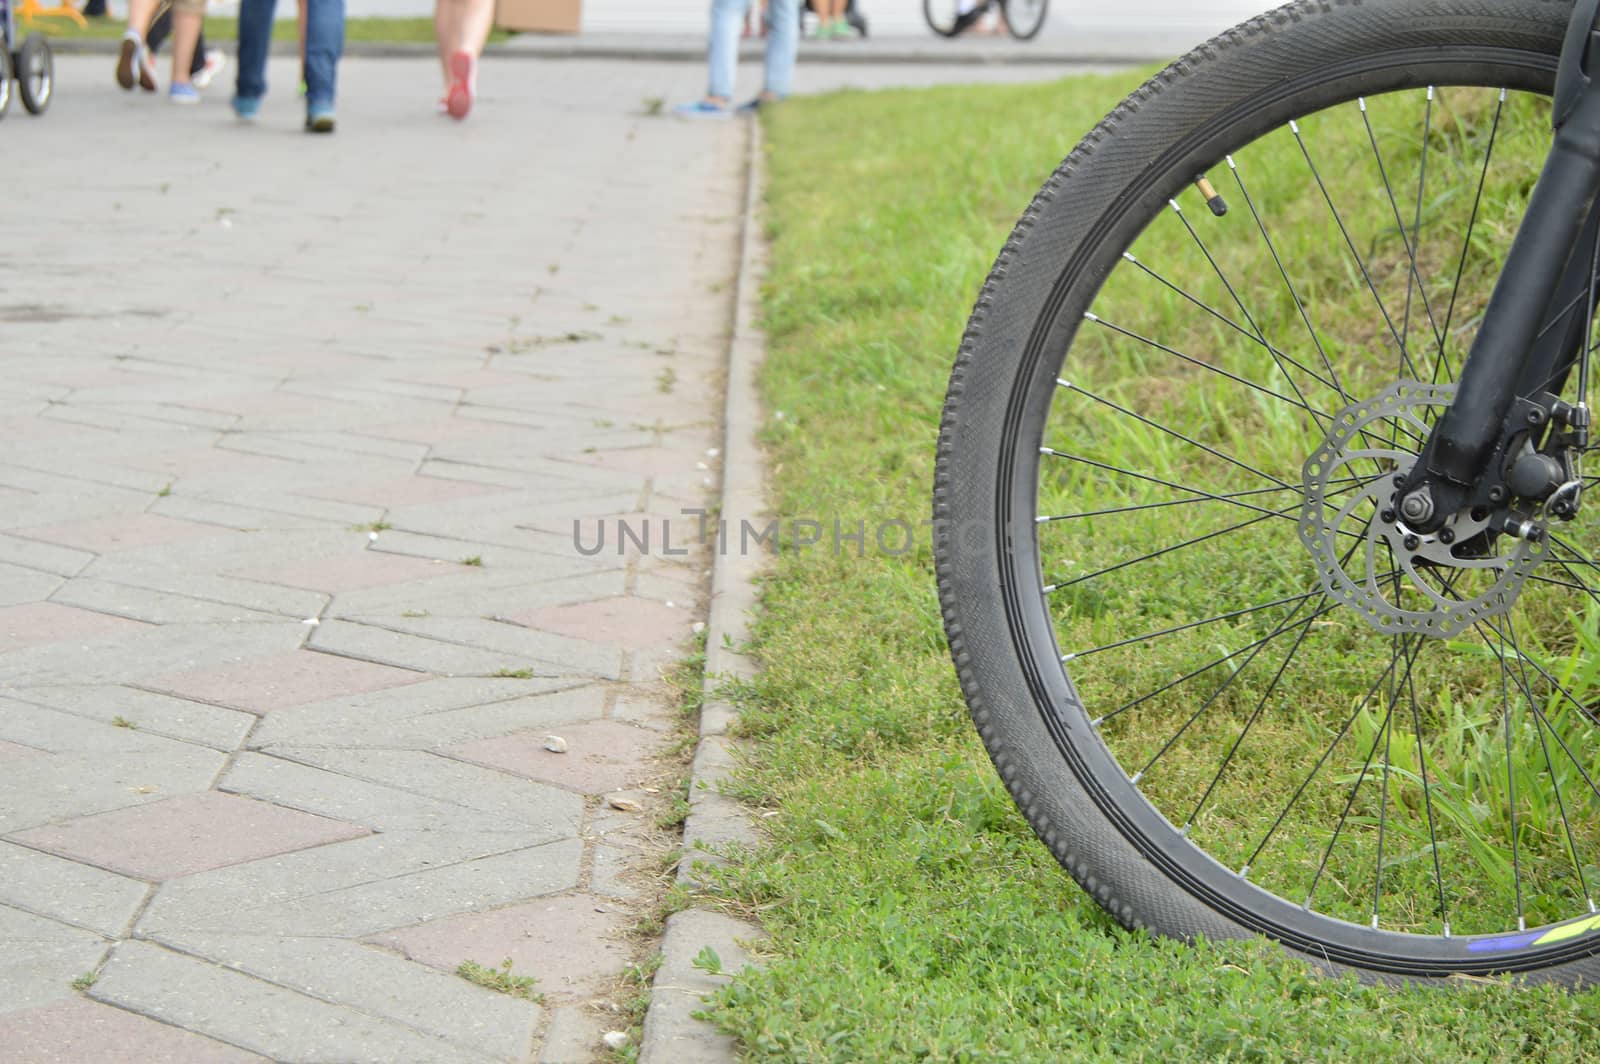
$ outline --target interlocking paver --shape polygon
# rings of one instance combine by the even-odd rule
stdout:
[[[446,574],[445,563],[362,550],[314,560],[237,570],[230,574],[245,579],[331,593],[433,579]]]
[[[596,718],[602,715],[606,696],[603,687],[587,685],[551,693],[516,697],[508,691],[493,691],[485,700],[449,709],[409,711],[399,706],[340,708],[333,713],[313,711],[304,706],[271,714],[251,739],[255,747],[272,753],[281,745],[359,746],[376,736],[384,749],[431,749],[466,740],[495,737],[531,727],[549,729]],[[572,680],[509,680],[489,681],[456,678],[432,683],[482,684],[491,683],[535,691],[561,684],[572,684]]]
[[[149,892],[149,885],[117,874],[0,840],[0,903],[113,937],[122,935]]]
[[[227,535],[226,531],[212,526],[146,513],[137,512],[111,517],[44,526],[16,528],[15,535],[100,554],[132,550],[143,547]]]
[[[362,825],[381,832],[428,830],[530,834],[529,826],[518,820],[467,808],[456,803],[421,795],[400,787],[361,779],[274,756],[248,753],[238,757],[217,785],[223,790]]]
[[[396,1061],[465,1061],[493,1059],[396,1021],[380,1019],[144,942],[129,941],[117,944],[101,976],[89,992],[92,997],[233,1044],[273,1059],[329,1064],[368,1061],[384,1064]]]
[[[0,942],[6,946],[0,953],[0,1013],[44,1005],[70,996],[74,979],[95,970],[110,943],[99,934],[0,904]]]
[[[104,752],[64,754],[12,762],[0,776],[0,836],[60,819],[112,810],[207,789],[225,764],[224,753],[184,743],[173,743],[159,751],[144,749],[123,754]]]
[[[8,534],[0,534],[0,562],[24,568],[61,576],[74,576],[95,560],[92,553]]]
[[[56,575],[0,562],[0,606],[7,606],[33,603],[47,599],[65,583],[65,579]]]
[[[0,740],[0,764],[10,760],[20,760],[25,758],[43,756],[47,753],[37,748]]]
[[[141,733],[176,738],[226,751],[235,750],[258,718],[246,713],[129,687],[110,685],[53,684],[44,686],[15,688],[12,693],[16,700],[43,706],[110,724],[118,719],[130,723]]]
[[[620,654],[585,655],[591,659],[583,662],[569,661],[526,639],[517,648],[497,649],[398,629],[424,626],[425,619],[402,618],[387,622],[357,623],[340,620],[325,621],[311,636],[310,645],[315,649],[406,669],[451,676],[488,676],[522,674],[541,677],[568,675],[617,676],[620,664]],[[501,636],[492,625],[484,624],[482,631]],[[496,640],[503,646],[514,640],[504,637]]]
[[[132,677],[198,669],[291,649],[304,639],[304,628],[286,619],[273,623],[132,625],[118,639],[97,641],[93,653],[85,653],[79,643],[63,642],[28,648],[0,657],[0,685],[120,682]]]
[[[396,829],[384,831],[336,845],[293,852],[244,865],[205,872],[161,885],[137,923],[141,933],[158,934],[204,931],[236,933],[232,915],[246,908],[272,905],[358,886],[381,883],[526,847],[529,837],[513,831],[425,830]]]
[[[576,835],[582,819],[582,801],[576,796],[520,778],[422,751],[381,749],[354,749],[332,746],[299,747],[282,746],[274,748],[273,755],[354,779],[365,780],[505,818],[521,824],[543,841]]]
[[[444,915],[481,909],[573,889],[580,879],[582,844],[577,838],[559,841],[426,870],[400,877],[297,898],[277,904],[243,908],[197,924],[197,929],[256,934],[285,933],[309,936],[360,937]]]
[[[519,64],[498,69],[471,125],[415,121],[419,61],[344,63],[339,136],[312,143],[277,135],[295,102],[273,96],[259,129],[234,129],[223,108],[131,111],[94,58],[59,57],[85,104],[7,133],[44,171],[19,189],[10,239],[42,249],[40,268],[7,276],[7,302],[46,309],[6,323],[6,400],[0,400],[0,610],[15,609],[0,655],[0,907],[51,947],[0,974],[0,1041],[87,1060],[111,1041],[146,1059],[445,1060],[598,1060],[595,999],[633,947],[610,934],[649,900],[650,846],[638,816],[593,814],[594,794],[650,778],[664,733],[632,691],[678,653],[701,601],[694,582],[639,551],[585,555],[570,535],[573,518],[676,513],[703,500],[715,470],[708,458],[743,189],[744,129],[652,122],[637,103],[681,80],[683,67]],[[498,965],[514,911],[526,909],[549,935],[537,971],[558,1015],[471,986],[451,973],[464,956],[424,963],[361,938],[460,925],[479,929],[474,959]],[[528,747],[553,732],[572,745],[553,777]],[[205,166],[171,169],[174,138],[197,145]],[[69,987],[113,951],[88,999]],[[85,143],[119,160],[115,170],[80,165]],[[287,151],[296,152],[296,185],[280,180]],[[93,230],[94,248],[60,235]],[[162,270],[125,269],[137,254]]]
[[[691,635],[692,614],[650,599],[629,596],[543,609],[512,615],[508,618],[529,627],[567,635],[587,641],[638,648],[679,641]]]
[[[599,794],[631,786],[658,773],[649,768],[647,758],[664,746],[663,737],[651,731],[611,721],[591,721],[562,729],[561,736],[567,741],[567,753],[554,753],[546,749],[542,732],[528,731],[491,739],[475,740],[446,747],[444,752],[452,756],[585,793]]]
[[[152,624],[237,623],[247,621],[278,621],[280,617],[234,604],[219,603],[189,596],[169,593],[91,578],[79,577],[62,583],[49,597],[56,605],[73,606]]]
[[[161,941],[190,953],[324,1001],[346,1005],[366,1013],[408,1025],[499,1060],[519,1060],[526,1052],[542,1014],[539,1005],[478,987],[448,972],[412,963],[380,949],[348,941],[268,935],[258,936],[167,933],[158,936]]]
[[[13,841],[111,871],[146,880],[160,881],[367,834],[366,828],[238,796],[208,791],[72,820],[13,834]]]
[[[593,996],[626,967],[631,951],[623,941],[629,921],[606,900],[585,893],[548,897],[487,912],[454,916],[377,936],[372,940],[401,950],[407,957],[449,971],[467,959],[493,967],[509,957],[514,971],[539,979],[537,989],[557,1004]]]
[[[187,698],[234,707],[262,715],[276,709],[324,699],[330,695],[385,689],[419,682],[426,678],[423,673],[306,650],[298,650],[213,668],[164,674],[144,679],[143,686]]]
[[[45,602],[0,608],[0,655],[19,649],[67,641],[86,644],[141,629],[141,623],[109,615]]]
[[[267,1058],[122,1009],[74,996],[46,1006],[9,1013],[0,1013],[0,1045],[5,1045],[7,1058],[20,1064],[126,1064],[130,1061],[194,1064],[251,1064]]]
[[[404,478],[376,483],[360,482],[325,485],[305,492],[314,496],[370,503],[392,509],[403,507],[451,501],[458,499],[496,493],[497,489],[488,485],[428,476],[410,476]]]

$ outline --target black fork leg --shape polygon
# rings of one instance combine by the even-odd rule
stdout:
[[[1399,509],[1410,529],[1431,533],[1475,497],[1491,460],[1507,436],[1506,420],[1518,396],[1518,384],[1557,380],[1571,364],[1576,349],[1556,350],[1558,343],[1582,345],[1582,334],[1567,320],[1548,330],[1544,326],[1560,316],[1575,286],[1586,300],[1596,222],[1591,220],[1600,190],[1600,88],[1590,75],[1600,71],[1600,0],[1577,0],[1558,71],[1554,109],[1555,139],[1460,376],[1454,401],[1435,426],[1419,458],[1399,488]],[[1589,307],[1584,304],[1575,317],[1585,319]]]

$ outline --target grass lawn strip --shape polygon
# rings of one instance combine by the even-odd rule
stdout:
[[[973,297],[1021,207],[1083,132],[1139,81],[1127,76],[1074,78],[1051,85],[837,94],[788,102],[768,119],[769,235],[774,245],[765,309],[769,352],[764,381],[772,511],[852,533],[865,521],[866,545],[825,535],[816,547],[784,553],[764,587],[764,613],[754,637],[763,672],[735,692],[755,755],[737,787],[763,813],[770,839],[720,875],[716,886],[728,907],[758,916],[772,935],[762,969],[745,971],[720,995],[712,1015],[754,1061],[1363,1060],[1578,1060],[1600,1032],[1600,996],[1486,984],[1455,993],[1403,991],[1322,978],[1258,943],[1182,945],[1124,931],[1087,899],[1035,839],[1005,793],[971,729],[944,646],[925,526],[937,419],[952,356]],[[895,520],[919,530],[909,553],[880,548],[872,532]]]

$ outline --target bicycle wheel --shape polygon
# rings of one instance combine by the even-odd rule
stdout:
[[[1047,12],[1048,0],[1004,0],[1001,9],[1003,18],[1011,36],[1019,40],[1029,40],[1036,36],[1042,27]]]
[[[986,3],[967,4],[959,0],[923,0],[923,14],[928,25],[936,34],[946,37],[955,37],[975,23],[987,8]],[[966,6],[970,10],[962,11]]]
[[[1549,141],[1549,94],[1570,4],[1556,0],[1303,0],[1229,31],[1158,74],[1086,137],[1024,212],[984,287],[963,338],[942,421],[934,498],[936,565],[947,633],[968,705],[994,763],[1033,828],[1075,879],[1124,924],[1182,937],[1267,936],[1316,964],[1385,980],[1512,972],[1567,983],[1600,978],[1600,709],[1600,553],[1592,512],[1553,527],[1544,546],[1498,534],[1464,512],[1441,534],[1406,542],[1382,511],[1448,397]],[[1564,398],[1575,402],[1587,370],[1572,373]]]

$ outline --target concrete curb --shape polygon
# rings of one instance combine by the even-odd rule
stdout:
[[[1085,68],[1163,61],[1183,50],[1183,42],[1163,40],[1093,43],[1073,49],[996,45],[986,41],[970,48],[961,42],[902,39],[868,45],[803,43],[802,63],[835,65],[1056,66],[1064,76]],[[500,59],[630,60],[705,64],[704,40],[673,37],[555,37],[520,35],[507,41],[486,46],[484,56]],[[415,58],[436,56],[436,47],[432,43],[378,42],[346,42],[343,55],[366,58]],[[120,42],[115,39],[50,38],[51,51],[61,55],[116,55]],[[757,61],[761,54],[758,42],[743,42],[740,58]],[[270,53],[278,57],[296,54],[293,43],[275,42]]]
[[[713,569],[699,743],[691,772],[689,802],[678,874],[680,884],[698,885],[704,869],[723,862],[709,849],[730,843],[754,843],[759,837],[741,803],[717,790],[737,764],[728,730],[738,715],[735,707],[715,695],[720,682],[754,676],[755,664],[736,650],[748,641],[749,623],[759,606],[755,583],[765,555],[716,545]],[[688,909],[669,918],[642,1036],[639,1064],[721,1064],[737,1060],[735,1041],[692,1015],[703,1006],[702,997],[718,989],[720,981],[692,967],[692,959],[707,944],[718,952],[724,972],[735,973],[751,960],[739,943],[762,938],[760,926],[715,912]],[[723,472],[719,515],[733,527],[764,512],[763,475],[758,439],[761,411],[756,378],[764,353],[764,339],[756,325],[764,266],[756,211],[763,182],[760,122],[751,121],[740,261],[736,282],[724,417]]]

